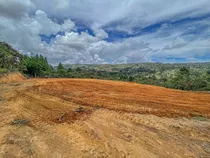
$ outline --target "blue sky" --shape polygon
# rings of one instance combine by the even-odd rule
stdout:
[[[112,64],[125,63],[150,62],[203,62],[210,61],[210,12],[209,8],[210,4],[210,0],[155,0],[157,1],[144,0],[52,0],[50,4],[48,0],[0,0],[0,40],[7,42],[22,53],[30,55],[39,54],[46,56],[51,63],[56,65],[60,62],[71,64],[103,64],[108,63]]]

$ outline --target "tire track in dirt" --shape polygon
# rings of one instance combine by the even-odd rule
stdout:
[[[210,117],[210,94],[205,94],[172,90],[164,88],[159,87],[136,84],[121,82],[106,81],[96,80],[88,80],[82,79],[76,80],[70,79],[62,80],[56,79],[45,82],[43,80],[36,84],[37,85],[33,88],[38,90],[39,92],[59,97],[67,101],[86,106],[99,107],[125,112],[137,113],[142,114],[153,114],[158,116],[173,117],[182,117],[201,116]]]
[[[5,109],[0,115],[4,118],[1,124],[4,128],[0,134],[3,133],[4,139],[0,139],[1,143],[0,148],[0,156],[14,157],[15,153],[9,151],[18,151],[16,157],[23,157],[86,157],[146,157],[150,158],[155,157],[208,157],[210,154],[210,134],[209,121],[197,121],[192,119],[180,118],[190,112],[186,110],[190,106],[188,101],[179,100],[173,104],[166,106],[167,102],[163,102],[163,109],[158,102],[168,99],[161,94],[159,99],[157,93],[166,91],[168,97],[172,98],[179,93],[184,96],[189,96],[190,102],[194,102],[193,97],[202,96],[198,101],[198,108],[194,105],[192,105],[193,112],[204,114],[209,114],[209,112],[203,113],[203,109],[208,109],[208,97],[204,95],[185,92],[173,91],[161,88],[157,90],[158,87],[142,87],[136,84],[131,84],[119,82],[91,80],[80,80],[52,79],[44,80],[30,80],[17,86],[5,85],[8,89],[4,96],[7,99],[4,105]],[[8,124],[12,119],[17,119],[20,118],[30,120],[28,125],[19,127]],[[86,112],[77,114],[74,110],[82,104]],[[64,113],[66,113],[62,121],[58,123],[57,119]],[[147,93],[151,93],[153,102],[148,102],[149,97]],[[205,103],[203,107],[199,109],[200,103]],[[175,112],[178,118],[171,118]],[[146,115],[151,113],[158,116]],[[124,91],[129,92],[126,97]],[[169,118],[165,117],[156,117],[159,116],[169,116]],[[12,114],[8,116],[4,116],[4,114]],[[136,93],[142,91],[141,95]],[[182,115],[182,108],[185,109]],[[178,108],[173,108],[176,104]],[[139,100],[141,104],[138,106]],[[165,113],[169,111],[169,115]],[[138,114],[142,112],[144,115]]]
[[[172,124],[167,124],[167,121],[165,122],[159,118],[154,116],[152,116],[148,118],[143,116],[142,114],[140,121],[137,117],[140,115],[127,114],[117,113],[113,111],[107,111],[105,115],[107,119],[108,118],[118,118],[113,120],[112,121],[112,122],[116,122],[114,120],[120,120],[122,121],[117,121],[116,125],[119,124],[118,126],[114,128],[114,129],[118,128],[126,138],[127,140],[131,140],[130,139],[138,144],[137,146],[141,146],[142,143],[145,149],[161,157],[168,157],[171,156],[172,152],[167,156],[166,156],[163,152],[161,156],[160,152],[164,150],[171,151],[169,150],[175,151],[182,157],[184,157],[183,155],[187,153],[189,155],[185,157],[192,156],[193,150],[198,150],[194,147],[195,143],[206,145],[207,147],[202,147],[204,151],[205,150],[209,150],[206,148],[209,146],[210,139],[209,135],[204,139],[200,139],[198,136],[202,135],[199,132],[198,135],[190,135],[184,130],[185,124],[183,124],[184,127],[180,129],[180,133],[177,133],[171,130],[170,126],[175,126],[174,123],[177,123],[175,119]],[[203,154],[205,158],[208,154],[204,152]],[[186,125],[190,122],[186,120],[185,119]],[[194,121],[189,121],[192,123],[190,124],[195,124]],[[131,126],[130,126],[126,123],[130,123],[133,125]],[[210,131],[208,131],[202,132],[206,134]],[[196,130],[198,131],[200,127],[197,127]],[[206,123],[206,127],[208,127],[208,123]],[[163,146],[165,147],[161,149],[162,145]],[[108,122],[111,120],[105,120]],[[123,137],[119,138],[123,140]],[[175,142],[173,143],[168,144],[170,143],[169,142]],[[199,157],[194,155],[193,157]],[[122,127],[126,127],[125,129]],[[159,149],[157,148],[160,147]]]

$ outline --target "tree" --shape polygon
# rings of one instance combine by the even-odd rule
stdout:
[[[184,67],[182,67],[181,69],[180,67],[179,73],[182,75],[189,76],[190,74],[190,70],[188,68]]]
[[[73,71],[72,68],[67,68],[69,69],[66,71],[71,72]]]
[[[206,74],[206,79],[209,83],[210,81],[210,70],[208,70]]]
[[[127,75],[123,74],[120,74],[120,80],[128,80],[128,79]]]
[[[79,67],[77,67],[76,70],[77,72],[81,72],[83,70]]]
[[[129,80],[131,83],[134,79],[134,77],[130,76],[129,75]]]
[[[65,70],[62,64],[63,63],[59,63],[58,67],[57,68],[58,73],[60,71],[61,71]]]
[[[187,67],[182,67],[182,69],[181,67],[177,73],[176,73],[174,78],[173,78],[167,83],[167,87],[172,88],[184,90],[190,90],[191,83],[190,80],[190,73],[189,69],[185,68]]]
[[[31,76],[37,77],[38,76],[43,76],[46,72],[50,70],[50,65],[48,63],[47,59],[45,58],[41,55],[37,55],[35,56],[30,56],[32,57],[24,56],[21,60],[21,68],[23,71],[25,73]]]
[[[58,67],[57,68],[57,72],[60,77],[61,77],[65,76],[65,69],[62,64],[63,63],[59,63]]]

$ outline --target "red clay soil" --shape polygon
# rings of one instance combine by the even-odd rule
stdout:
[[[210,117],[210,94],[199,93],[191,92],[177,91],[159,87],[123,82],[82,79],[30,79],[28,80],[5,83],[0,83],[0,157],[35,158],[50,158],[55,157],[70,158],[104,158],[124,158],[128,157],[135,158],[176,158],[180,157],[185,158],[210,158],[210,120],[203,116]],[[16,123],[19,119],[29,123]],[[188,119],[182,116],[193,117]],[[82,112],[77,110],[82,108]]]
[[[153,114],[158,116],[175,117],[182,116],[189,117],[194,116],[192,117],[201,116],[210,117],[210,94],[173,90],[155,86],[144,85],[133,83],[120,82],[112,81],[108,81],[89,79],[54,79],[44,80],[46,79],[40,81],[32,88],[42,93],[52,95],[63,99],[75,103],[85,106],[104,108],[125,112],[137,113],[144,114]]]

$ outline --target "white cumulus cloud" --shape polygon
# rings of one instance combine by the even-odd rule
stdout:
[[[210,0],[157,0],[155,1],[149,0],[58,0],[25,0],[0,0],[0,40],[6,41],[22,53],[31,55],[38,54],[42,54],[47,57],[52,64],[56,64],[60,62],[69,63],[126,63],[154,61],[155,58],[166,62],[168,58],[185,58],[195,61],[198,56],[205,56],[210,54],[210,19],[208,16],[210,13],[209,8],[210,4]],[[78,31],[80,25],[87,27],[92,30],[94,35],[90,34],[86,31]],[[125,39],[123,34],[115,35],[111,34],[116,31],[123,31],[125,35],[133,34]],[[42,35],[48,37],[53,36],[48,43],[42,40]],[[140,29],[151,26],[151,30],[145,32]],[[106,40],[110,38],[113,38],[110,43]],[[158,27],[152,25],[162,25]],[[138,35],[134,34],[141,33]]]

